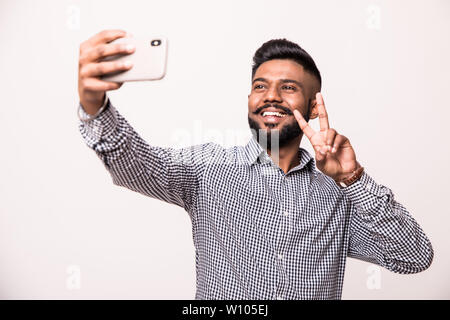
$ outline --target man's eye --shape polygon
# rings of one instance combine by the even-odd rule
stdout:
[[[297,89],[293,86],[286,85],[286,86],[281,87],[284,89],[290,90],[294,90]]]
[[[261,84],[257,84],[259,85],[255,85],[254,88],[255,89],[261,89],[265,86]]]

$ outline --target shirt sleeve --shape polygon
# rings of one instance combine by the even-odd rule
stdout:
[[[179,149],[158,147],[150,145],[139,136],[128,122],[117,110],[109,100],[104,110],[95,119],[79,121],[79,129],[88,147],[94,150],[110,174],[115,185],[121,186],[150,197],[182,207],[190,214],[195,203],[200,180],[204,170],[215,149],[218,145],[212,142]],[[80,103],[79,108],[83,108]]]
[[[434,253],[431,243],[419,225],[403,205],[395,201],[392,190],[375,182],[365,171],[360,179],[351,185],[342,189],[350,201],[351,215],[348,256],[377,264],[393,272],[405,274],[417,273],[425,270],[431,265]]]

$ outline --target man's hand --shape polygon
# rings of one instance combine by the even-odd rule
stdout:
[[[353,171],[362,166],[357,162],[355,153],[347,137],[338,134],[336,130],[329,128],[328,116],[326,111],[321,93],[317,93],[316,98],[319,114],[320,132],[314,131],[309,125],[298,110],[294,110],[294,115],[298,122],[300,127],[311,143],[315,151],[316,164],[319,170],[336,181],[340,181],[344,180],[352,175]]]
[[[122,30],[104,30],[80,44],[78,83],[78,89],[80,102],[86,112],[91,115],[96,113],[101,106],[104,99],[105,92],[109,90],[115,90],[121,87],[123,83],[104,81],[99,78],[102,74],[131,69],[132,65],[127,63],[112,61],[99,61],[105,57],[117,54],[129,54],[135,51],[135,47],[124,44],[109,44],[113,40],[127,36],[126,32]]]

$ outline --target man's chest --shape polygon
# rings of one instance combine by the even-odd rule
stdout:
[[[256,238],[275,248],[282,247],[292,242],[319,248],[341,236],[347,219],[347,208],[339,194],[329,185],[314,176],[310,171],[302,170],[286,176],[280,172],[267,167],[229,166],[218,166],[208,171],[201,183],[199,193],[199,203],[197,215],[197,227],[209,228],[213,226],[216,233],[225,239],[230,237],[241,238],[243,243],[255,243]]]

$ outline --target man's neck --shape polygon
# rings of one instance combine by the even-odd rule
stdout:
[[[299,165],[299,146],[301,141],[302,135],[294,139],[284,146],[279,148],[278,156],[274,151],[273,157],[270,149],[266,150],[268,154],[271,158],[273,162],[281,168],[285,174],[292,168]]]

